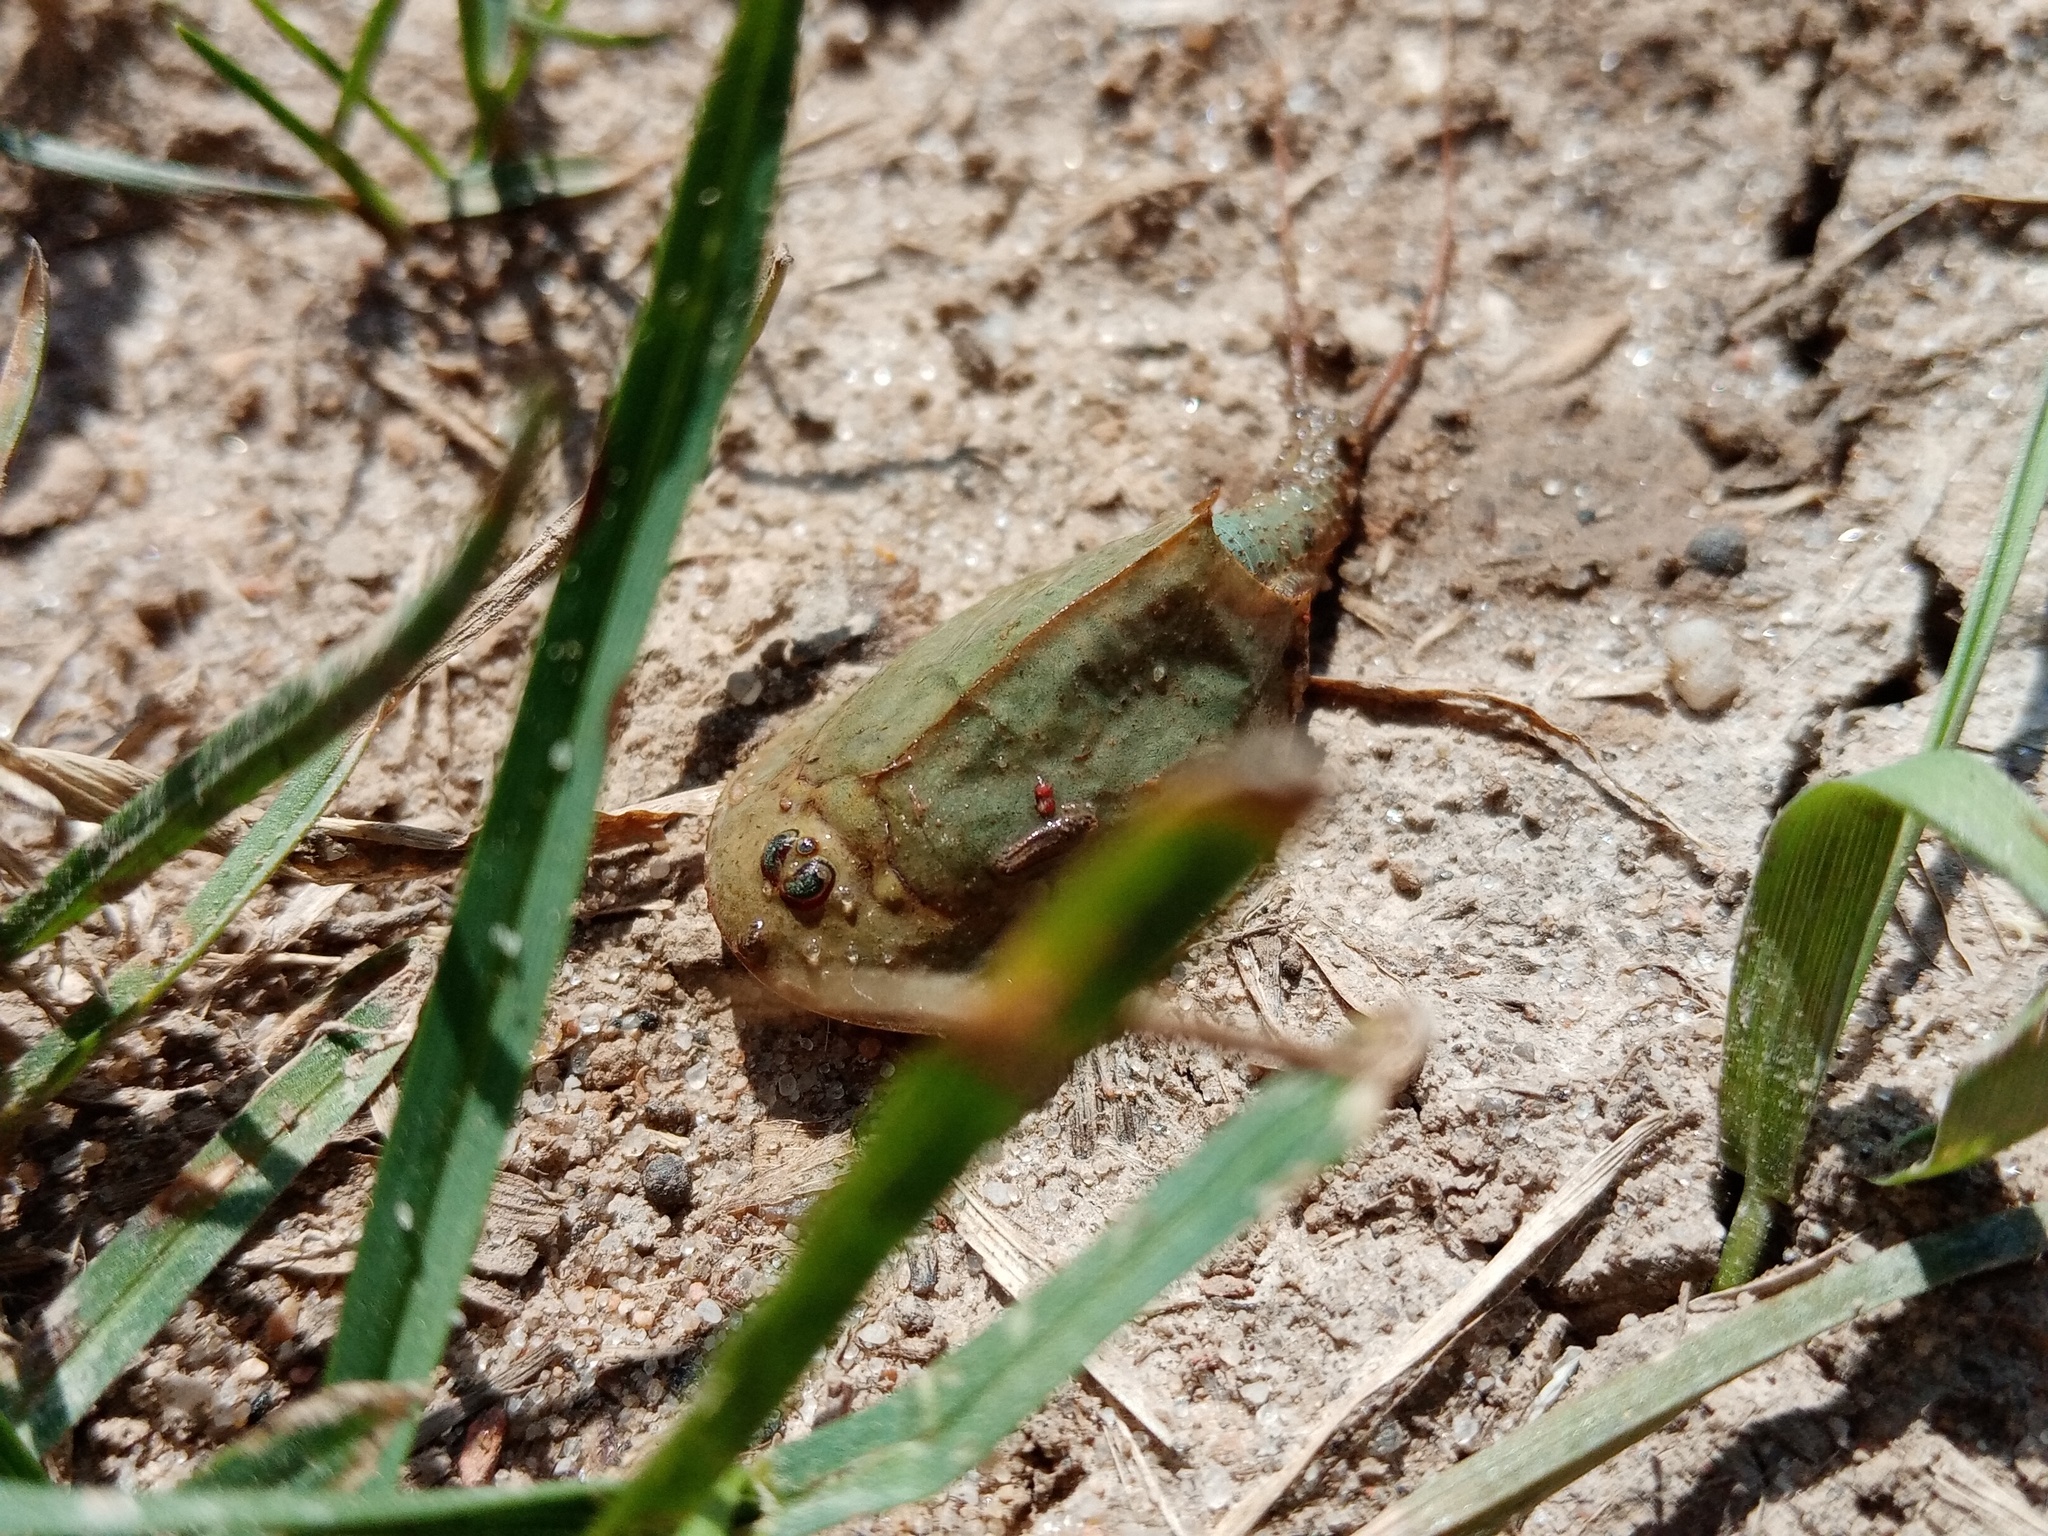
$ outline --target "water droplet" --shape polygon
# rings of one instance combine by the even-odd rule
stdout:
[[[573,765],[574,751],[572,742],[567,737],[556,741],[549,749],[548,760],[550,767],[557,773],[566,774]]]
[[[721,190],[716,187],[706,187],[699,192],[698,201],[701,206],[709,207],[714,205],[720,200]]]
[[[416,1219],[413,1206],[409,1202],[399,1201],[394,1208],[395,1223],[402,1232],[410,1233],[414,1230]]]
[[[1542,494],[1546,497],[1554,498],[1561,494],[1564,488],[1563,482],[1555,477],[1543,481],[1541,485]]]
[[[1152,671],[1152,678],[1155,684],[1163,685],[1168,675],[1168,670],[1163,662],[1155,662]]]
[[[508,960],[516,960],[522,952],[523,938],[518,931],[504,924],[493,924],[489,931],[489,940],[492,946]]]

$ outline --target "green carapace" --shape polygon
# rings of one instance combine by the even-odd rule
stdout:
[[[797,718],[762,744],[730,778],[709,826],[706,879],[711,911],[729,946],[754,974],[791,1003],[839,1017],[903,1027],[890,976],[973,969],[1007,922],[1076,847],[1122,815],[1163,772],[1254,727],[1291,721],[1306,688],[1309,605],[1352,522],[1357,454],[1344,451],[1344,421],[1304,408],[1270,488],[1238,508],[1199,507],[999,590],[909,646],[848,697]]]

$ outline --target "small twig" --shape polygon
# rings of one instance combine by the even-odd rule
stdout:
[[[1607,1194],[1638,1155],[1676,1124],[1674,1117],[1659,1113],[1639,1121],[1563,1184],[1483,1269],[1412,1332],[1392,1357],[1362,1372],[1311,1428],[1282,1467],[1256,1484],[1211,1530],[1210,1536],[1248,1536],[1274,1504],[1322,1452],[1324,1445],[1354,1417],[1432,1359],[1478,1316],[1511,1291],[1552,1246]]]

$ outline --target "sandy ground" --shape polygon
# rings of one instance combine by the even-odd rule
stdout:
[[[1366,486],[1367,535],[1345,559],[1320,623],[1318,666],[1332,675],[1489,689],[1536,706],[1695,839],[1678,847],[1542,750],[1438,722],[1312,709],[1328,796],[1169,988],[1251,1027],[1250,974],[1288,1030],[1327,1035],[1340,1014],[1304,939],[1364,992],[1426,1013],[1436,1045],[1377,1141],[1183,1283],[1118,1341],[1180,1455],[1140,1432],[1126,1451],[1090,1389],[1066,1390],[977,1475],[875,1529],[1201,1529],[1283,1456],[1346,1383],[1485,1262],[1561,1178],[1646,1112],[1682,1116],[1595,1223],[1390,1409],[1353,1423],[1274,1515],[1276,1529],[1335,1532],[1519,1421],[1565,1361],[1572,1392],[1680,1336],[1720,1240],[1713,1111],[1721,1001],[1748,868],[1772,812],[1806,781],[1910,750],[2033,396],[2048,313],[2048,219],[2025,202],[1942,203],[1865,251],[1878,222],[1933,190],[2034,194],[2048,127],[2041,22],[2020,4],[1456,4],[1457,264],[1437,353]],[[1324,392],[1357,387],[1395,346],[1427,280],[1441,187],[1434,142],[1444,67],[1436,5],[1243,7],[1228,0],[973,0],[812,14],[777,232],[797,262],[688,521],[619,724],[606,804],[712,782],[801,698],[842,694],[909,638],[1000,584],[1260,475],[1282,427],[1272,133],[1289,133],[1302,272]],[[522,125],[531,142],[643,169],[613,196],[385,247],[356,223],[246,206],[170,206],[0,167],[0,219],[48,248],[57,292],[48,378],[0,518],[0,723],[24,741],[162,765],[271,683],[370,623],[447,542],[485,475],[472,445],[531,376],[562,379],[575,403],[559,485],[581,474],[693,106],[729,16],[715,3],[590,3],[583,24],[678,28],[642,54],[547,53]],[[594,1475],[628,1462],[668,1418],[722,1319],[773,1282],[796,1210],[899,1047],[890,1037],[788,1015],[721,952],[688,825],[664,854],[605,865],[573,943],[417,1478],[442,1480],[475,1414],[509,1410],[500,1479]],[[1963,1530],[1945,1470],[2048,1496],[2047,1302],[2017,1273],[1870,1318],[1739,1383],[1530,1516],[1532,1531]],[[254,1044],[351,954],[443,920],[447,881],[320,895],[274,887],[150,1024],[115,1047],[30,1137],[4,1191],[0,1287],[10,1333],[32,1338],[40,1307],[261,1080]],[[1913,895],[1843,1048],[1789,1254],[1897,1238],[2048,1192],[2035,1147],[1927,1189],[1890,1194],[1861,1179],[1980,1039],[2034,990],[2045,932],[2016,896],[1929,855],[1948,936]],[[68,1451],[78,1477],[152,1486],[316,1379],[379,1141],[369,1116],[350,1128],[106,1397]],[[100,143],[254,170],[298,171],[294,146],[205,72],[146,6],[90,0],[0,11],[0,119]],[[1242,1100],[1254,1071],[1187,1045],[1108,1047],[968,1181],[1054,1259],[1070,1252]],[[476,819],[513,706],[537,602],[407,701],[343,797],[346,813],[460,828]],[[784,1419],[785,1435],[871,1399],[994,1316],[1000,1297],[953,1222],[880,1282]],[[379,81],[391,106],[453,152],[467,122],[449,18],[409,12]],[[1967,741],[2031,769],[2039,578],[2028,578]],[[155,946],[210,860],[194,855],[78,938],[70,962],[99,969]],[[329,95],[235,0],[199,0],[191,12],[296,102]],[[872,637],[758,690],[764,650],[856,622]],[[44,863],[78,833],[17,796],[0,798],[0,837]],[[688,1214],[655,1210],[645,1166],[664,1152],[691,1166]],[[1670,687],[1667,636],[1713,619],[1684,702]],[[365,155],[403,189],[409,168],[363,126]],[[0,998],[0,1022],[26,1037],[37,1016]]]

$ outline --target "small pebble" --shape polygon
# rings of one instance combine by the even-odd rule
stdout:
[[[935,1323],[935,1313],[929,1303],[915,1295],[906,1295],[898,1298],[893,1307],[893,1312],[903,1332],[913,1337],[922,1337],[930,1332]]]
[[[893,1337],[893,1331],[887,1323],[878,1321],[866,1325],[857,1331],[856,1339],[863,1347],[871,1350],[879,1348],[889,1343]]]
[[[1451,1439],[1453,1451],[1460,1456],[1467,1455],[1477,1449],[1483,1434],[1483,1425],[1477,1416],[1469,1412],[1456,1414],[1451,1427]]]
[[[1703,715],[1718,715],[1734,703],[1741,691],[1741,673],[1730,631],[1716,619],[1696,618],[1674,625],[1665,634],[1665,647],[1669,663],[1669,678],[1674,692],[1687,708]]]
[[[1018,1199],[1017,1191],[1010,1185],[999,1180],[992,1179],[984,1182],[981,1188],[982,1197],[992,1206],[998,1209],[1006,1209],[1016,1204]]]
[[[693,1310],[696,1316],[708,1326],[716,1327],[724,1320],[724,1311],[720,1304],[714,1299],[707,1297],[697,1303]]]
[[[1747,565],[1749,551],[1746,537],[1741,530],[1731,525],[1716,524],[1702,530],[1686,545],[1685,560],[1695,568],[1723,577],[1733,577],[1743,573]]]
[[[641,1167],[642,1190],[647,1202],[656,1210],[670,1215],[685,1213],[690,1207],[692,1195],[692,1176],[690,1166],[686,1159],[674,1153],[661,1153],[649,1158]]]
[[[650,1128],[677,1135],[688,1134],[694,1122],[694,1113],[687,1103],[679,1099],[658,1099],[649,1103],[642,1112],[643,1120]]]
[[[1402,896],[1412,898],[1419,896],[1425,886],[1422,876],[1414,867],[1404,861],[1396,860],[1388,864],[1388,875],[1394,890]]]

